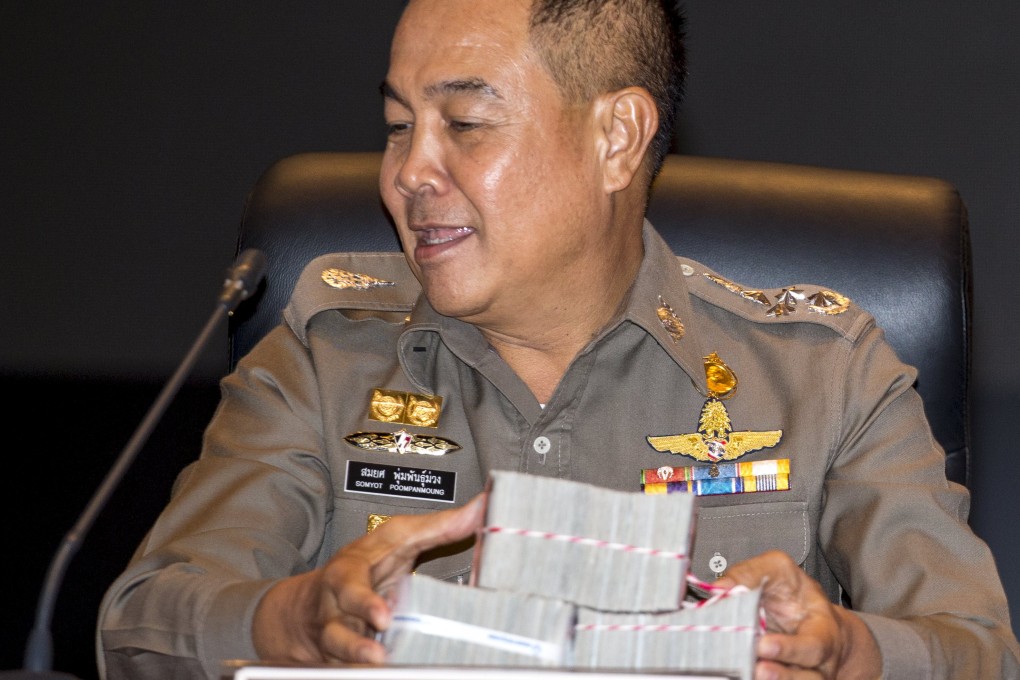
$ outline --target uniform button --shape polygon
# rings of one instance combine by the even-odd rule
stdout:
[[[681,264],[681,268],[683,275],[689,277],[694,274],[694,268],[687,264]]]
[[[721,553],[716,552],[709,561],[709,569],[719,578],[723,576],[727,567],[728,563],[725,557],[720,554]]]
[[[533,445],[534,450],[538,453],[544,455],[549,451],[551,447],[551,443],[549,439],[544,436],[540,436],[534,440]]]

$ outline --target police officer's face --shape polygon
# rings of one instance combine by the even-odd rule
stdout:
[[[548,310],[551,304],[569,305],[578,291],[590,295],[592,266],[605,266],[610,231],[609,201],[602,191],[591,107],[568,106],[527,40],[528,0],[412,0],[395,34],[386,85],[385,117],[390,130],[380,181],[383,200],[395,219],[407,258],[436,310],[493,329],[507,328],[540,307]]]

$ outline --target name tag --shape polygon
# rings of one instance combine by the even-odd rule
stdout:
[[[397,466],[374,463],[366,463],[350,460],[347,464],[344,490],[353,493],[422,499],[451,503],[455,502],[455,472],[403,466]]]

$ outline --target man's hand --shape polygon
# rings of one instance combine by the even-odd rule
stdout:
[[[424,515],[395,516],[371,532],[339,550],[324,567],[280,581],[269,590],[257,606],[253,622],[252,639],[260,660],[302,663],[342,662],[351,663],[381,663],[385,661],[384,647],[367,635],[387,629],[392,612],[384,596],[404,575],[410,573],[417,557],[424,551],[464,539],[482,526],[484,515],[484,493],[463,507]]]
[[[771,551],[733,566],[715,584],[727,589],[739,584],[749,587],[762,586],[762,601],[767,621],[767,633],[760,638],[757,648],[758,660],[755,671],[755,680],[792,680],[821,678],[844,680],[873,680],[881,676],[881,657],[877,644],[864,622],[851,611],[831,603],[826,597],[819,584],[804,573],[789,556],[780,551]]]

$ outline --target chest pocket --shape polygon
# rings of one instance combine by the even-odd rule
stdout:
[[[716,553],[723,557],[730,566],[771,549],[783,550],[799,565],[803,565],[808,555],[810,530],[807,503],[802,501],[773,502],[699,508],[692,557],[691,572],[700,579],[711,582],[716,576],[709,565]]]

